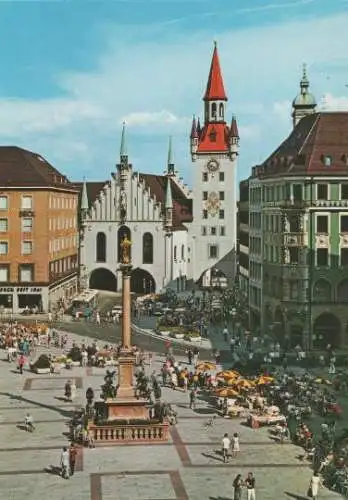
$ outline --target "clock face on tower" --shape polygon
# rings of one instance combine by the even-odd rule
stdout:
[[[209,171],[210,172],[216,172],[218,170],[219,166],[218,160],[212,159],[207,163],[207,168]]]

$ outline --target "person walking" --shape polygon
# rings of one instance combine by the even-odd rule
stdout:
[[[240,448],[239,437],[238,433],[234,433],[232,439],[232,456],[235,458],[240,451]]]
[[[308,489],[307,496],[313,499],[313,500],[317,500],[319,491],[319,487],[321,486],[321,480],[318,472],[314,472],[314,473],[310,481],[309,487]]]
[[[223,438],[222,441],[222,447],[223,459],[224,463],[229,463],[229,452],[231,445],[231,441],[229,438],[227,433],[225,433]]]
[[[64,447],[62,451],[60,463],[61,467],[61,473],[63,478],[65,479],[69,479],[70,475],[69,474],[69,453],[66,447]]]
[[[249,472],[245,481],[245,485],[247,489],[247,500],[256,500],[255,491],[255,478],[252,472]]]
[[[233,486],[234,492],[233,500],[241,500],[242,496],[242,490],[243,482],[241,474],[238,474],[235,478],[233,482]]]
[[[70,475],[73,476],[75,471],[76,460],[77,454],[77,450],[73,443],[72,443],[69,450],[69,459]]]

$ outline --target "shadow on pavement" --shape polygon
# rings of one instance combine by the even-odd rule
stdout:
[[[60,414],[64,417],[68,418],[73,416],[74,412],[74,410],[66,410],[59,408],[55,407],[55,406],[37,402],[25,397],[4,392],[0,392],[0,395],[9,397],[9,399],[14,400],[25,402],[41,408],[43,408],[55,411]]]
[[[303,496],[295,494],[294,494],[290,492],[285,491],[285,494],[289,497],[296,500],[308,500],[308,497],[307,496]]]

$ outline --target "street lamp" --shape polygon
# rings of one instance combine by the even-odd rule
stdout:
[[[235,330],[234,332],[235,328],[235,321],[237,312],[236,308],[233,307],[231,311],[232,321],[232,334],[234,337]]]

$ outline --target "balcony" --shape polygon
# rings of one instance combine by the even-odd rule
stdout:
[[[287,247],[301,247],[305,245],[305,234],[301,232],[290,232],[286,233],[283,233],[283,245]]]
[[[167,442],[169,438],[169,422],[157,423],[153,423],[149,422],[148,424],[126,425],[105,424],[100,426],[93,424],[89,424],[88,428],[92,433],[95,443],[104,445],[108,444],[113,445],[128,443],[139,444],[147,443],[149,444],[154,443]]]
[[[19,214],[20,217],[34,217],[35,213],[32,209],[20,209]]]
[[[280,202],[279,206],[284,209],[297,210],[303,210],[307,208],[311,204],[307,201],[298,199],[293,199],[295,200],[285,200]]]

